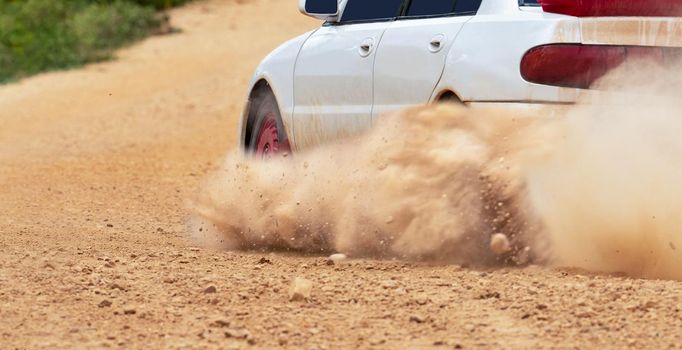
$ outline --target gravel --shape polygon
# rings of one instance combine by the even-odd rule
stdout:
[[[183,30],[176,35],[154,38],[120,52],[118,60],[75,71],[52,73],[0,88],[0,302],[0,349],[136,348],[245,348],[340,349],[351,348],[420,349],[557,348],[680,348],[682,284],[672,281],[630,279],[622,276],[591,274],[576,269],[536,267],[490,269],[359,259],[346,260],[341,264],[326,266],[327,255],[310,256],[287,252],[228,252],[199,248],[185,236],[187,201],[233,145],[247,82],[258,61],[277,44],[321,24],[299,14],[292,1],[206,0],[170,12],[173,24]],[[297,296],[301,301],[288,301],[292,282]]]

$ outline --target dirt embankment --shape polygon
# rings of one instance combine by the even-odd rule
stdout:
[[[171,13],[173,24],[183,29],[181,34],[153,38],[120,53],[120,60],[70,72],[52,73],[0,88],[0,349],[124,347],[129,348],[271,348],[281,346],[296,348],[519,348],[552,347],[569,348],[680,347],[679,331],[682,321],[679,304],[682,287],[676,282],[639,280],[536,267],[475,270],[454,265],[438,266],[411,263],[358,260],[330,266],[322,257],[263,253],[232,253],[196,248],[186,236],[184,224],[189,214],[184,203],[197,189],[202,178],[218,166],[225,152],[234,144],[235,128],[250,74],[261,57],[282,41],[318,24],[297,14],[295,1],[273,0],[216,0],[199,2]],[[314,282],[309,302],[290,302],[287,293],[291,280],[298,275]]]

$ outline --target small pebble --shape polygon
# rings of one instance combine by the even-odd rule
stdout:
[[[329,265],[332,265],[337,264],[347,259],[347,256],[344,254],[339,253],[337,254],[333,254],[329,256],[327,261]]]

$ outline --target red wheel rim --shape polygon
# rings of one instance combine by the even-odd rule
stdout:
[[[274,113],[268,113],[263,120],[260,126],[256,145],[255,153],[258,157],[267,158],[271,157],[275,155],[288,153],[290,149],[287,141],[282,142],[279,138],[279,132],[276,119]]]

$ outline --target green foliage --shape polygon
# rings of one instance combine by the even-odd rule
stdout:
[[[186,3],[191,0],[123,0],[123,1],[137,4],[142,6],[149,7],[153,7],[157,9],[165,9],[176,6]],[[92,3],[107,4],[117,1],[115,0],[87,0]],[[51,0],[54,1],[60,1],[58,0]],[[61,0],[64,1],[70,1],[68,0]]]
[[[70,18],[68,24],[77,40],[80,55],[88,60],[95,60],[106,56],[112,50],[129,42],[146,36],[152,28],[158,27],[159,23],[154,11],[150,8],[135,6],[119,1],[110,5],[94,4],[87,6]]]
[[[158,9],[168,8],[176,6],[181,5],[189,1],[190,0],[132,0],[135,2],[141,5],[146,6],[150,6],[154,7]]]
[[[0,83],[5,82],[52,69],[65,69],[108,58],[116,48],[146,36],[162,24],[162,20],[155,10],[184,3],[188,0],[114,0],[110,1],[98,0],[0,0]]]

